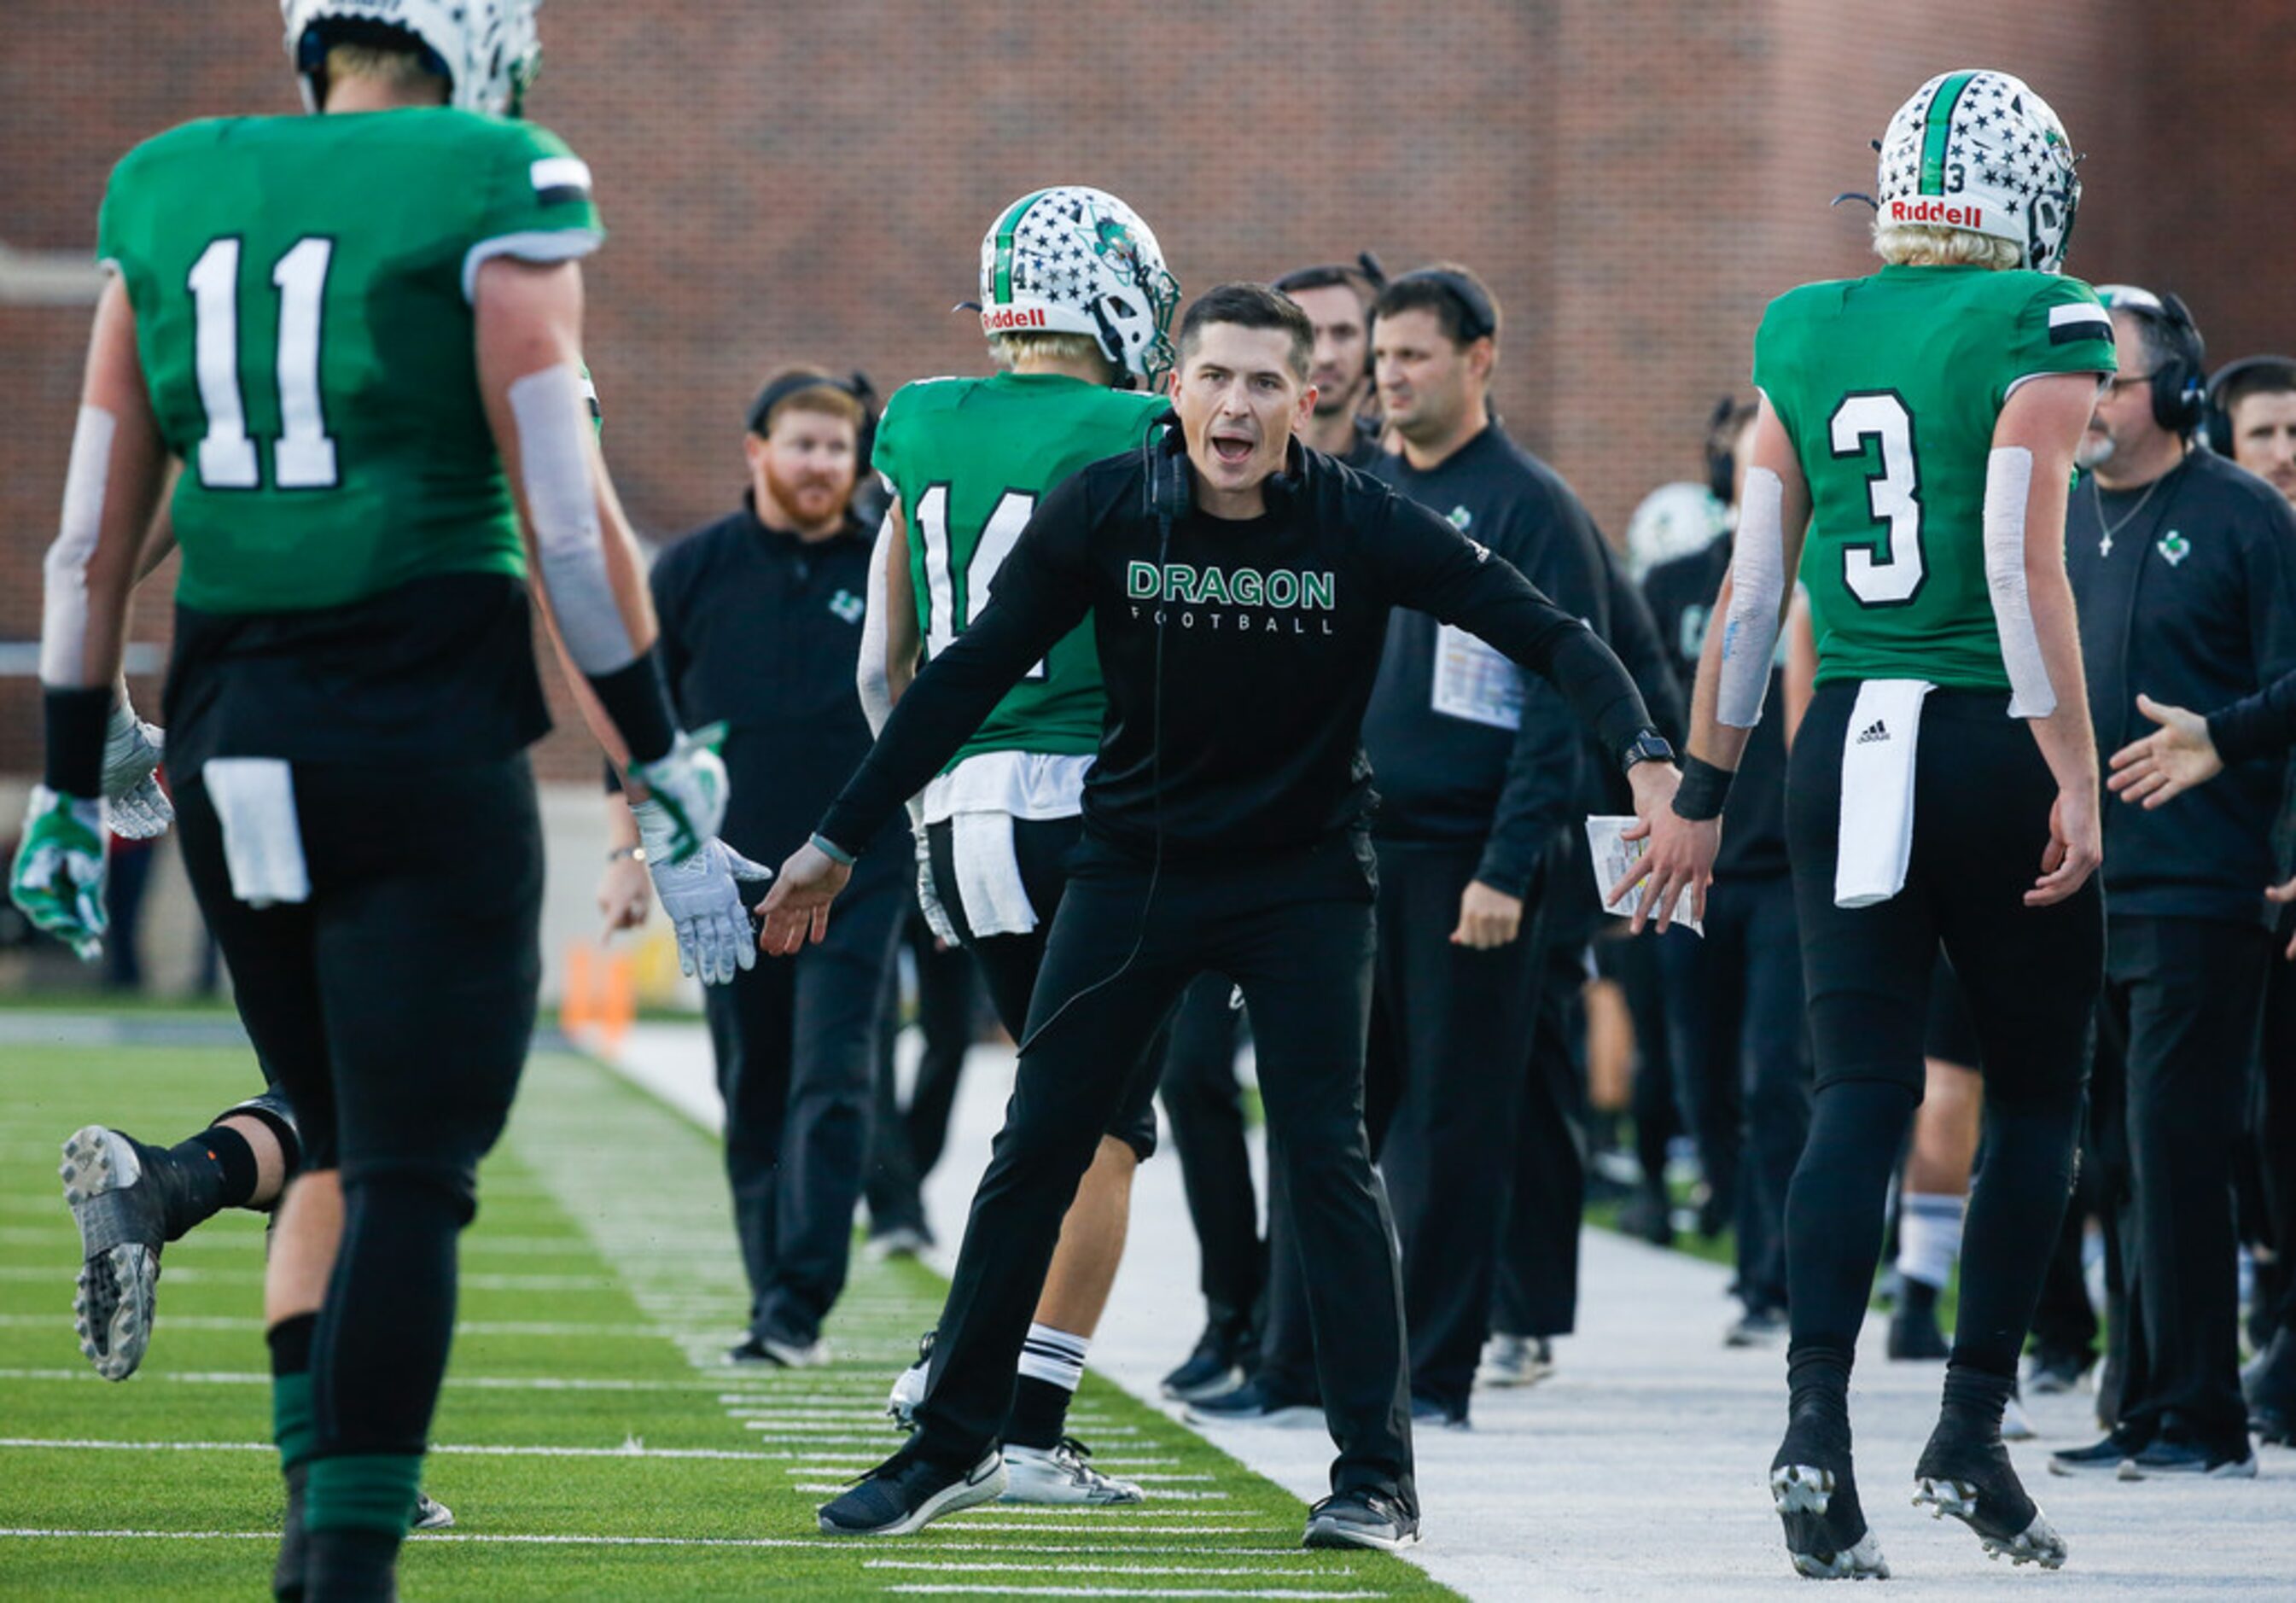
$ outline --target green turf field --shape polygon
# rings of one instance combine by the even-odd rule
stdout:
[[[454,1532],[412,1539],[400,1574],[408,1598],[949,1597],[1452,1597],[1398,1559],[1300,1552],[1301,1503],[1096,1377],[1088,1378],[1073,1421],[1104,1467],[1144,1483],[1152,1500],[1134,1511],[973,1510],[905,1541],[835,1541],[816,1533],[815,1505],[899,1443],[881,1411],[884,1388],[937,1311],[940,1283],[921,1266],[855,1262],[854,1280],[829,1332],[836,1363],[792,1376],[735,1374],[713,1361],[738,1329],[745,1301],[728,1223],[717,1143],[586,1059],[546,1054],[534,1060],[512,1127],[484,1174],[480,1217],[463,1240],[461,1328],[435,1428],[428,1488],[458,1516]],[[121,1385],[100,1381],[77,1352],[69,1315],[78,1240],[53,1177],[60,1139],[83,1122],[111,1122],[148,1139],[178,1139],[248,1089],[252,1063],[243,1050],[198,1046],[24,1046],[22,1015],[0,1049],[0,1597],[254,1597],[267,1581],[279,1508],[259,1319],[260,1221],[229,1213],[166,1250],[154,1346],[140,1374]]]

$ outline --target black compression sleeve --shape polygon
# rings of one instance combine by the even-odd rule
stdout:
[[[627,744],[633,763],[652,762],[668,753],[676,737],[676,724],[655,651],[649,649],[621,669],[607,675],[588,677],[588,684]]]
[[[81,688],[47,688],[45,693],[45,782],[50,790],[84,800],[96,799],[102,793],[104,747],[113,697],[111,686]]]

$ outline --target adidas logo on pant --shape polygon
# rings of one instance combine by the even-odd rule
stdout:
[[[1883,720],[1877,719],[1857,736],[1856,744],[1862,744],[1887,741],[1890,737]]]

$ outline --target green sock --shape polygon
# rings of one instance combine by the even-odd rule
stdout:
[[[275,1375],[273,1384],[274,1438],[280,1451],[283,1473],[308,1460],[316,1440],[311,1377],[306,1372]]]
[[[408,1532],[420,1494],[422,1455],[418,1454],[357,1454],[324,1457],[311,1460],[305,1491],[304,1522],[306,1531],[365,1531],[401,1537]]]

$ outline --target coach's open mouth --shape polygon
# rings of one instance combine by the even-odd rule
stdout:
[[[1208,442],[1215,456],[1222,463],[1228,465],[1242,465],[1249,461],[1256,447],[1256,441],[1249,435],[1234,432],[1214,432],[1208,437]]]

